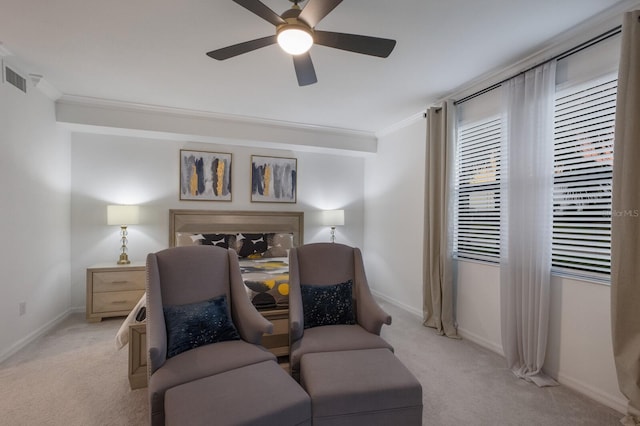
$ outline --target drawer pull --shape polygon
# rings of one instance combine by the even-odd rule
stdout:
[[[113,281],[110,283],[115,284],[125,284],[129,282],[130,281],[124,280],[120,280],[122,281]]]
[[[112,304],[127,304],[128,302],[124,300],[120,300],[122,301],[113,301]]]

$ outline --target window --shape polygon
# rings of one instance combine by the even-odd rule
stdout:
[[[555,269],[610,274],[611,224],[611,200],[613,157],[613,143],[617,82],[615,78],[604,78],[556,93],[555,111],[554,160],[554,208],[553,219],[552,264]]]
[[[554,165],[552,257],[553,272],[606,280],[610,273],[613,148],[620,34],[606,36],[589,47],[580,49],[558,60],[556,72],[556,90],[554,114]],[[457,133],[454,224],[454,254],[460,258],[498,262],[500,255],[500,150],[502,101],[498,90],[490,90],[456,105]]]
[[[501,126],[500,116],[496,116],[457,127],[455,202],[454,251],[458,257],[498,261],[500,253],[500,161]]]

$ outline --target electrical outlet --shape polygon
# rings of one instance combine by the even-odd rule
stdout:
[[[19,305],[19,315],[21,316],[26,314],[26,302],[20,302]]]

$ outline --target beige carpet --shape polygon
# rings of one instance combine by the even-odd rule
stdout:
[[[16,426],[23,425],[61,425],[95,426],[118,425],[127,426],[148,424],[146,389],[131,391],[127,380],[128,357],[127,348],[117,352],[113,339],[123,319],[114,319],[92,324],[87,323],[82,314],[73,314],[46,335],[31,344],[0,365],[0,424]]]
[[[434,330],[423,327],[417,317],[389,304],[381,304],[393,317],[392,327],[383,327],[382,336],[394,346],[396,355],[418,378],[423,388],[423,425],[453,425],[494,426],[500,425],[571,426],[619,426],[620,413],[579,394],[563,386],[541,388],[517,378],[505,366],[505,358],[465,340],[456,340],[436,335]]]
[[[518,379],[504,367],[504,359],[465,340],[454,340],[435,335],[433,330],[422,327],[417,318],[389,304],[382,304],[393,317],[393,326],[383,328],[383,336],[396,348],[396,354],[422,383],[424,406],[423,425],[487,425],[602,426],[619,424],[620,414],[564,387],[540,388]],[[88,324],[80,314],[73,314],[48,334],[34,342],[0,365],[0,425],[61,425],[121,425],[134,426],[148,424],[146,389],[130,391],[127,378],[127,349],[116,351],[113,338],[123,319],[106,320],[101,323]]]

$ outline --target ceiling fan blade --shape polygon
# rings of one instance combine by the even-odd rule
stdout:
[[[343,1],[341,0],[309,0],[307,4],[303,9],[298,17],[300,19],[307,23],[310,27],[314,27],[327,15],[338,5]]]
[[[258,16],[271,23],[275,26],[286,23],[281,17],[268,7],[259,0],[232,0],[236,3],[242,6]]]
[[[351,34],[322,31],[314,31],[314,43],[325,46],[353,52],[385,58],[389,56],[396,44],[395,40],[367,36]]]
[[[304,86],[313,84],[317,82],[317,79],[312,61],[309,53],[308,52],[298,55],[292,55],[296,74],[299,86]]]
[[[251,51],[277,43],[276,35],[269,36],[233,45],[208,52],[207,55],[213,59],[222,60],[228,59]]]

